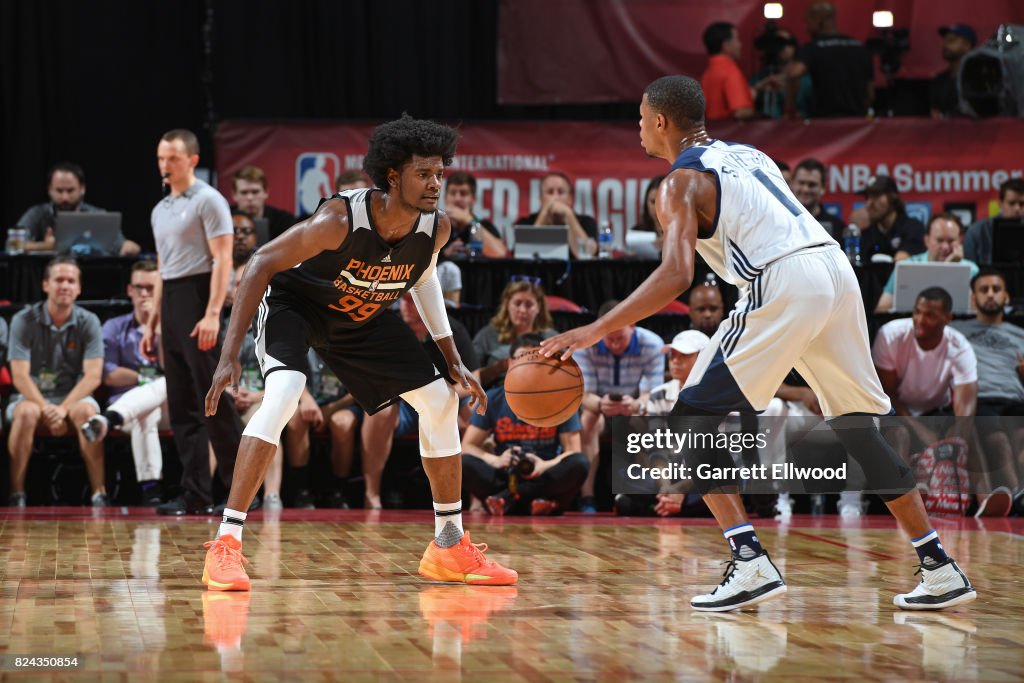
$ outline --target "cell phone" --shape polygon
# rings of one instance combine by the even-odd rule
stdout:
[[[610,401],[615,401],[617,402],[622,401],[623,397],[621,394],[615,393],[610,393],[608,396]]]

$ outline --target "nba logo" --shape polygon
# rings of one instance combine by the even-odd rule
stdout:
[[[905,202],[905,208],[908,216],[915,219],[919,220],[922,224],[927,225],[932,211],[932,207],[930,202]]]
[[[336,154],[325,152],[307,152],[299,155],[296,160],[296,215],[303,216],[312,214],[318,206],[321,199],[329,197],[333,194],[334,180],[337,176],[340,169],[340,163]]]

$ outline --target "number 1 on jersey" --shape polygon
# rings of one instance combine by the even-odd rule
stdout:
[[[766,187],[771,194],[790,212],[795,216],[799,216],[801,212],[776,184],[771,180],[763,170],[756,168],[753,172],[753,176]]]

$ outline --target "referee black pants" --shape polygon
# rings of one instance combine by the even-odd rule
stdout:
[[[242,432],[241,420],[232,399],[225,392],[221,397],[216,415],[205,417],[205,397],[210,387],[221,349],[220,340],[212,350],[199,351],[197,338],[189,337],[192,330],[205,314],[210,290],[210,274],[204,274],[164,281],[161,312],[162,340],[170,422],[183,471],[182,486],[190,504],[212,504],[212,482],[209,466],[208,446],[212,444],[216,457],[218,473],[225,486],[230,487],[235,460]]]

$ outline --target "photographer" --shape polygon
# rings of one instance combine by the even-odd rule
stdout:
[[[769,21],[762,34],[755,39],[754,46],[761,54],[763,68],[754,75],[750,83],[756,92],[755,105],[757,112],[766,118],[781,119],[785,114],[787,92],[784,74],[796,56],[798,44],[792,33],[784,28],[779,28],[774,21]],[[798,80],[796,100],[796,110],[801,118],[807,118],[813,90],[810,75],[805,73]]]
[[[581,453],[580,422],[576,414],[558,427],[537,427],[521,421],[507,405],[503,384],[488,391],[487,411],[483,416],[474,413],[462,441],[463,485],[466,492],[483,500],[492,515],[519,514],[548,515],[563,512],[578,494],[588,473],[588,459]],[[515,359],[541,343],[540,335],[525,335],[512,342],[511,357]],[[495,448],[491,452],[485,443],[492,436]]]

